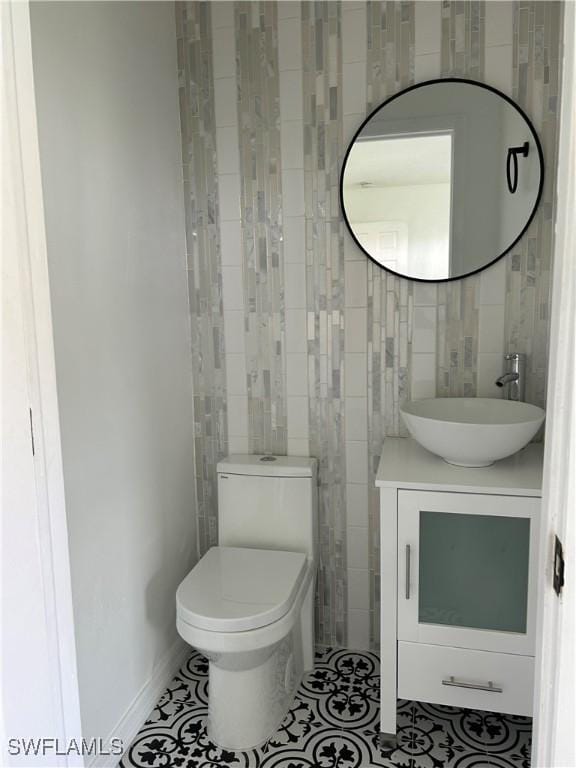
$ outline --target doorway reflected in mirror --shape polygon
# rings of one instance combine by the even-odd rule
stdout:
[[[397,273],[417,275],[424,279],[448,278],[450,273],[450,231],[452,196],[452,131],[443,133],[359,139],[353,146],[349,158],[350,170],[346,176],[343,194],[349,220],[362,247],[383,266]]]

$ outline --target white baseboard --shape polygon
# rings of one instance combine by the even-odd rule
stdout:
[[[162,693],[190,653],[191,649],[182,639],[178,638],[165,654],[154,670],[151,677],[143,686],[116,726],[112,731],[105,743],[110,744],[112,739],[121,739],[125,750],[127,750],[153,708]],[[120,760],[119,756],[97,755],[86,759],[86,765],[90,768],[114,768]]]

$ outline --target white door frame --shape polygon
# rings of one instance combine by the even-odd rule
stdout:
[[[46,246],[32,60],[29,6],[28,2],[0,3],[2,55],[2,174],[2,281],[3,315],[2,386],[3,554],[3,561],[14,563],[12,571],[4,571],[2,582],[2,604],[4,609],[2,686],[3,694],[1,765],[30,765],[31,758],[24,760],[10,753],[6,739],[21,737],[58,738],[60,751],[65,750],[71,739],[81,740],[81,728],[67,531]],[[61,755],[49,747],[43,759],[34,757],[33,764],[60,766],[83,765],[82,757]],[[46,705],[27,716],[26,697],[39,697]],[[29,430],[33,424],[34,454]],[[33,660],[29,658],[31,647],[35,651]]]
[[[576,556],[574,519],[576,507],[576,172],[576,7],[574,2],[564,2],[564,58],[562,78],[557,194],[558,198],[551,306],[552,310],[544,467],[539,607],[535,691],[533,765],[537,768],[566,767],[576,767],[576,743],[574,725],[576,721],[575,694],[576,681],[575,658],[576,639],[575,622],[575,580]],[[552,587],[554,535],[562,540],[566,564],[566,583],[559,599]]]

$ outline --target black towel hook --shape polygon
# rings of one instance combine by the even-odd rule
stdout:
[[[529,153],[529,144],[527,140],[522,146],[512,147],[508,148],[506,171],[508,189],[510,193],[514,194],[516,191],[518,183],[518,155],[525,157],[527,157]]]

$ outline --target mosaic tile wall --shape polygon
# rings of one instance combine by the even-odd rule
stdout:
[[[281,155],[279,109],[279,68],[276,36],[278,25],[276,4],[241,2],[235,6],[235,35],[238,48],[237,55],[238,116],[241,181],[241,230],[248,411],[249,415],[249,452],[287,454],[286,414],[285,332],[282,225]]]
[[[221,264],[221,218],[219,211],[214,91],[214,77],[210,8],[204,3],[179,4],[176,14],[186,233],[189,296],[192,336],[191,361],[194,387],[195,477],[198,537],[202,551],[217,542],[216,508],[217,494],[215,467],[218,460],[227,454],[226,389],[226,368],[224,358],[224,327]]]
[[[346,644],[346,562],[345,457],[344,338],[345,320],[343,223],[338,202],[340,158],[343,153],[342,101],[341,12],[335,3],[308,3],[301,7],[304,114],[304,183],[306,246],[306,295],[308,348],[310,451],[319,458],[320,555],[322,564],[318,581],[317,596],[318,626],[327,642],[330,637],[339,645]]]
[[[398,410],[404,398],[455,395],[499,396],[493,385],[508,349],[529,354],[528,401],[543,405],[545,397],[559,77],[560,2],[463,2],[459,0],[357,2],[230,2],[177,4],[183,145],[192,326],[199,540],[203,552],[216,536],[215,461],[227,451],[316,455],[320,466],[320,566],[317,595],[317,639],[320,644],[378,647],[379,555],[378,497],[372,485],[384,436],[404,434]],[[416,284],[387,274],[370,264],[346,234],[338,209],[338,175],[346,144],[370,108],[408,84],[451,74],[484,81],[513,96],[532,118],[543,142],[547,174],[542,204],[526,235],[507,257],[479,275],[447,284]]]

